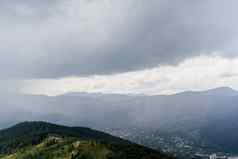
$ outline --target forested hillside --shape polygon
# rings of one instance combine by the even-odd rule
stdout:
[[[150,149],[110,135],[97,131],[88,128],[78,127],[69,127],[56,125],[43,122],[24,122],[16,125],[8,129],[0,131],[0,154],[2,159],[169,159],[170,157],[157,151]]]

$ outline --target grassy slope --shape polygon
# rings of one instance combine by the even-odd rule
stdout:
[[[40,158],[45,159],[67,159],[86,158],[90,159],[92,158],[101,159],[105,159],[109,157],[114,154],[111,151],[103,145],[92,141],[86,141],[80,140],[73,138],[62,138],[48,137],[42,142],[37,145],[31,146],[26,147],[19,150],[15,153],[8,155],[2,157],[2,159],[36,159]]]

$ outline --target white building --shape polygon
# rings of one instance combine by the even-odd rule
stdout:
[[[209,156],[209,159],[217,159],[217,155],[215,154],[213,154]]]

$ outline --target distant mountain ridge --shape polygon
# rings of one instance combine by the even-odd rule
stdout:
[[[214,88],[205,90],[193,91],[185,91],[176,93],[169,95],[164,95],[167,96],[181,95],[188,94],[196,94],[211,95],[238,95],[238,91],[230,87],[218,87]],[[157,96],[161,96],[159,95],[154,95]]]

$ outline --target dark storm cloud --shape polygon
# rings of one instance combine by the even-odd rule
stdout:
[[[187,58],[202,54],[208,54],[221,51],[224,56],[236,55],[238,35],[237,8],[238,2],[235,0],[224,1],[210,0],[152,0],[148,1],[144,0],[124,0],[120,1],[112,0],[105,0],[101,1],[93,0],[43,0],[39,1],[25,0],[18,0],[6,1],[2,0],[0,3],[1,16],[0,41],[0,70],[2,78],[52,78],[76,75],[85,75],[114,73],[147,68],[163,64],[175,64]]]

